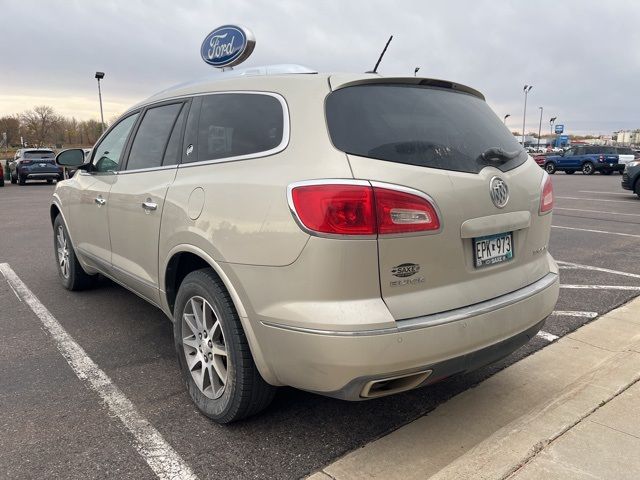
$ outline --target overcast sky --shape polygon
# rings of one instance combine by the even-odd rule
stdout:
[[[457,81],[480,90],[500,117],[511,114],[507,124],[512,129],[522,130],[523,84],[533,84],[528,103],[527,130],[538,130],[539,106],[544,106],[543,131],[549,131],[549,118],[556,115],[570,133],[610,133],[614,130],[640,128],[640,2],[628,0],[482,1],[477,0],[437,1],[354,1],[171,0],[143,1],[129,0],[71,1],[0,0],[0,116],[18,113],[39,104],[52,105],[59,113],[80,119],[99,118],[95,70],[107,72],[102,85],[106,119],[119,114],[134,103],[173,84],[217,73],[201,60],[199,49],[204,37],[219,24],[240,23],[252,29],[258,43],[246,66],[293,62],[324,71],[370,71],[389,35],[395,36],[378,71],[384,75],[412,75],[415,66],[421,66],[420,75]]]

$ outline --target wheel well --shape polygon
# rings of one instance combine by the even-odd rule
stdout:
[[[51,224],[53,225],[54,222],[56,218],[60,213],[60,212],[57,206],[55,205],[51,205],[50,210],[50,214]]]
[[[175,254],[168,263],[165,278],[165,288],[169,309],[173,312],[177,292],[182,282],[187,275],[193,271],[205,268],[212,268],[209,263],[197,255],[190,252],[181,252]]]

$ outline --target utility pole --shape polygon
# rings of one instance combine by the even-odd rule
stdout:
[[[99,97],[100,109],[101,119],[102,133],[104,133],[105,127],[103,113],[103,109],[101,93],[100,80],[104,78],[105,74],[104,72],[96,72],[95,75],[96,80],[97,78],[98,85]]]
[[[538,135],[537,150],[539,151],[540,144],[541,128],[542,119],[543,111],[543,106],[539,107],[540,111],[540,115],[539,128]]]
[[[525,147],[525,134],[526,114],[527,98],[528,94],[533,87],[532,85],[524,85],[523,91],[525,96],[524,104],[523,121],[522,143],[522,146]]]

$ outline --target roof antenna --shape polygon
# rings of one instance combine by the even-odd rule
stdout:
[[[380,63],[390,43],[393,38],[393,35],[391,35],[388,40],[376,63],[374,69],[371,71],[364,72],[367,73],[377,73],[377,70]]]

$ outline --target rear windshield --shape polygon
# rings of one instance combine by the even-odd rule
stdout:
[[[54,158],[54,154],[53,151],[26,151],[24,154],[24,158],[27,159],[52,158]]]
[[[626,147],[618,147],[617,149],[619,154],[628,155],[634,155],[634,151],[630,148]]]
[[[504,171],[510,170],[525,162],[527,154],[511,133],[483,100],[468,94],[427,87],[386,84],[382,85],[363,85],[343,88],[331,93],[326,99],[326,114],[330,136],[335,147],[350,154],[411,165],[473,173],[477,173],[490,164]],[[481,154],[491,148],[499,148],[511,154],[513,158],[502,158],[496,163],[488,163]]]

